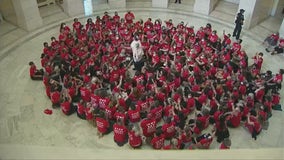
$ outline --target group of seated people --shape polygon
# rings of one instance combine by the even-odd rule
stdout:
[[[262,129],[267,129],[268,120],[272,115],[272,108],[279,105],[281,84],[283,77],[284,70],[280,68],[279,73],[272,73],[271,71],[261,72],[263,52],[257,53],[253,57],[253,64],[248,64],[248,57],[241,45],[242,39],[232,43],[229,34],[218,35],[209,23],[195,31],[194,26],[187,26],[184,22],[174,25],[171,19],[163,22],[159,19],[153,21],[149,17],[144,23],[142,19],[135,22],[135,15],[130,11],[125,14],[124,18],[120,18],[117,12],[112,17],[106,11],[102,17],[98,16],[94,22],[90,17],[84,26],[76,17],[71,28],[62,22],[58,38],[52,37],[50,43],[45,42],[41,59],[41,65],[45,71],[39,71],[32,61],[30,73],[32,79],[42,79],[46,90],[46,95],[50,98],[53,108],[60,108],[65,115],[70,115],[76,112],[79,118],[87,121],[95,127],[100,138],[107,134],[113,132],[115,143],[120,147],[127,143],[133,148],[138,148],[146,144],[156,149],[182,149],[209,148],[214,138],[220,143],[220,149],[229,149],[231,144],[229,128],[235,128],[244,129],[240,125],[244,126],[255,140]],[[132,51],[130,46],[134,34],[139,36],[144,51],[143,66],[141,70],[132,71]]]
[[[271,55],[280,54],[284,53],[284,38],[280,38],[278,31],[277,33],[274,33],[266,37],[264,41],[263,40],[263,44],[266,48],[266,51],[271,53]]]

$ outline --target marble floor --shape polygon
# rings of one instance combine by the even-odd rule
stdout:
[[[190,159],[224,159],[284,159],[284,113],[279,111],[273,111],[269,129],[262,132],[257,140],[253,140],[244,128],[230,129],[232,143],[231,150],[225,151],[221,151],[217,150],[219,144],[214,141],[211,146],[211,150],[177,151],[163,151],[163,153],[153,150],[146,146],[139,150],[130,150],[130,146],[117,147],[113,140],[113,134],[110,134],[100,139],[96,136],[96,129],[85,121],[78,119],[75,114],[68,117],[58,110],[54,110],[52,115],[47,115],[42,112],[47,108],[51,109],[51,103],[45,95],[45,91],[42,82],[30,81],[28,61],[33,61],[40,67],[40,56],[43,42],[49,41],[51,36],[57,36],[59,31],[59,24],[64,21],[70,26],[74,17],[69,17],[56,5],[45,6],[40,8],[40,13],[43,18],[44,27],[31,32],[23,30],[5,21],[0,23],[0,99],[1,103],[0,120],[0,159]],[[171,0],[168,9],[151,8],[150,6],[144,6],[134,0],[130,0],[126,8],[118,9],[118,14],[123,15],[127,10],[131,10],[136,14],[136,19],[159,18],[163,20],[172,18],[175,24],[183,21],[198,28],[201,26],[205,26],[209,21],[219,34],[224,30],[230,34],[233,29],[232,19],[237,9],[237,5],[230,3],[221,1],[213,12],[208,16],[200,15],[192,12],[193,4],[190,0],[182,7]],[[251,58],[256,52],[261,52],[266,53],[263,46],[261,44],[263,39],[269,34],[278,30],[282,20],[271,17],[250,30],[243,30],[241,37],[243,40],[243,46]],[[279,55],[271,56],[265,53],[264,58],[263,70],[270,70],[276,73],[280,68],[284,68],[284,55]],[[115,11],[106,5],[99,6],[100,4],[93,9],[100,8],[94,12],[93,16],[102,15],[106,8],[111,15]],[[85,24],[87,17],[83,15],[79,15],[79,20]],[[281,103],[284,107],[284,93],[282,88],[281,95]]]

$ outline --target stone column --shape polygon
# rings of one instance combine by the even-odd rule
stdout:
[[[43,24],[42,18],[41,18],[36,0],[12,0],[13,5],[15,10],[17,22],[17,25],[22,28],[28,31],[31,31],[42,26]]]
[[[280,25],[279,33],[280,37],[284,38],[284,18],[282,21],[281,27]]]
[[[109,3],[110,8],[126,8],[126,0],[108,0],[108,5]]]
[[[208,15],[213,11],[215,6],[218,1],[219,0],[195,0],[194,7],[194,12],[202,14]]]
[[[168,8],[168,6],[169,0],[152,0],[152,7],[157,8]]]
[[[63,0],[63,2],[62,6],[64,11],[68,16],[72,17],[77,15],[84,14],[84,7],[83,0]],[[91,5],[90,7],[92,7]]]
[[[273,8],[273,0],[240,0],[239,8],[238,12],[240,9],[244,9],[245,11],[244,15],[245,19],[244,28],[249,29],[255,26],[260,22],[264,20],[270,16],[272,8]]]

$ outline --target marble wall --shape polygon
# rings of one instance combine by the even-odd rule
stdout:
[[[11,0],[0,0],[0,11],[2,15],[3,19],[4,19],[9,22],[15,25],[17,25],[17,21],[16,12],[15,12],[13,4]]]
[[[62,5],[64,12],[68,14],[68,15],[72,17],[80,14],[83,14],[84,12],[83,0],[64,0]]]
[[[238,4],[240,3],[240,0],[224,0],[224,1],[233,3]]]
[[[283,18],[284,16],[283,17],[284,14],[282,13],[284,8],[284,0],[273,0],[276,2],[274,2],[276,5],[275,12],[273,16],[277,17],[278,18]]]
[[[245,14],[245,19],[244,28],[249,29],[253,27],[270,16],[273,5],[273,0],[240,0],[239,9],[244,9],[245,11],[244,16]]]

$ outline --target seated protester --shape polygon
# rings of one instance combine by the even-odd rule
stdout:
[[[284,39],[281,38],[279,41],[279,42],[278,46],[274,47],[275,48],[271,51],[271,55],[280,54],[284,53]]]
[[[233,111],[231,112],[225,113],[228,114],[230,115],[227,118],[227,125],[230,127],[235,128],[239,126],[242,118],[242,115],[239,107],[240,107],[244,104],[239,103],[238,102],[237,107],[232,106],[234,107],[232,107]]]
[[[230,149],[231,144],[231,140],[229,138],[225,138],[221,144],[219,148],[220,149]]]
[[[274,93],[272,90],[272,109],[274,110],[278,110],[282,111],[280,101],[280,94],[279,93],[274,91]]]
[[[181,149],[188,149],[192,144],[192,133],[189,126],[187,126],[183,129],[185,130],[182,130],[181,137]]]
[[[266,81],[267,82],[266,84],[266,88],[274,90],[276,92],[278,92],[280,89],[281,91],[282,85],[281,86],[283,79],[284,69],[280,69],[278,73],[273,76],[270,80]]]
[[[133,148],[140,148],[142,145],[142,138],[139,127],[137,127],[134,125],[130,124],[129,127],[130,125],[128,133],[129,141],[128,141],[130,146]]]
[[[75,112],[75,107],[72,103],[72,99],[70,95],[67,93],[69,92],[65,92],[68,90],[65,90],[63,94],[63,98],[62,96],[63,101],[60,105],[62,112],[66,115],[70,115]]]
[[[209,149],[211,144],[213,140],[213,136],[209,133],[205,134],[204,134],[198,137],[194,138],[193,137],[193,142],[197,148],[202,149]]]
[[[77,116],[80,118],[85,120],[86,118],[86,111],[85,102],[81,99],[77,104],[77,111],[76,109],[77,113]]]
[[[176,133],[175,124],[173,120],[172,122],[172,118],[168,117],[165,122],[162,126],[163,135],[164,134],[166,139],[170,139],[173,138]]]
[[[143,134],[148,140],[151,139],[152,139],[152,136],[153,138],[155,131],[156,133],[156,122],[152,114],[150,113],[148,113],[147,118],[143,119],[140,124],[141,128],[142,128]]]
[[[98,108],[93,107],[91,103],[87,103],[86,105],[85,116],[86,114],[86,119],[89,123],[95,127],[97,127],[96,120],[96,118],[100,116],[100,111],[102,111]]]
[[[100,111],[99,114],[99,115],[100,116],[96,117],[95,121],[96,120],[97,129],[97,133],[100,139],[103,135],[110,133],[112,129],[111,128],[109,122],[106,117],[104,111]]]
[[[226,120],[226,114],[221,114],[218,119],[215,123],[215,136],[217,136],[217,142],[220,143],[226,138],[229,138],[230,135],[229,131],[227,127]]]
[[[140,120],[141,119],[140,115],[140,111],[139,107],[136,107],[134,103],[131,103],[130,108],[127,112],[127,114],[129,118],[129,122],[133,124],[137,124]]]
[[[175,149],[180,149],[179,139],[175,138],[171,138],[173,139],[170,139],[170,144],[166,145],[164,145],[162,149],[166,150]]]
[[[156,130],[155,134],[154,132],[154,137],[151,141],[151,144],[154,149],[160,149],[164,146],[165,136],[164,137],[163,132],[161,128],[162,127],[158,127]]]
[[[33,80],[43,80],[43,77],[44,73],[43,69],[38,70],[36,67],[37,66],[33,63],[35,62],[30,61],[32,62],[29,62],[30,70],[30,78]]]
[[[52,108],[56,108],[60,107],[60,102],[61,96],[59,91],[57,90],[56,90],[55,86],[52,86],[51,89],[50,97],[52,104]]]
[[[128,120],[129,120],[127,116],[127,113],[122,106],[118,106],[115,113],[114,114],[114,118],[117,122],[120,118],[124,124],[128,124]]]
[[[118,122],[114,124],[113,127],[114,136],[114,140],[117,144],[117,145],[121,147],[122,146],[126,143],[128,142],[128,131],[125,125],[124,124],[122,119],[118,119],[117,121]]]
[[[269,52],[270,48],[277,45],[277,43],[280,37],[279,38],[279,33],[277,32],[278,33],[274,33],[266,37],[263,43],[263,44],[266,48],[266,51]]]
[[[262,128],[262,127],[259,121],[258,120],[257,112],[255,110],[251,110],[247,117],[247,122],[246,120],[245,126],[248,130],[252,136],[252,138],[256,139],[255,140],[257,139],[257,135],[261,132]]]

